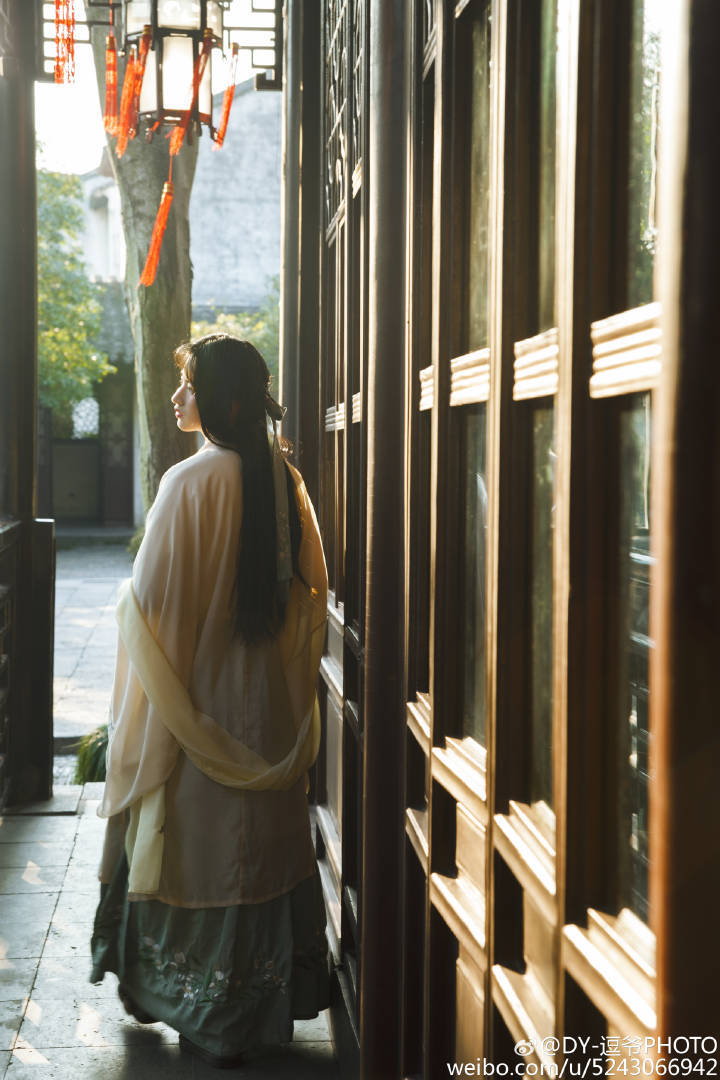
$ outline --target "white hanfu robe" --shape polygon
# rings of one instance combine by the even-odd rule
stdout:
[[[314,689],[326,630],[327,574],[315,515],[300,475],[292,468],[302,532],[299,565],[303,581],[293,578],[285,626],[278,638],[250,647],[234,634],[231,602],[243,516],[253,511],[242,503],[242,460],[236,452],[207,442],[196,454],[171,468],[164,476],[147,519],[145,535],[119,607],[120,636],[111,706],[107,782],[100,812],[109,819],[100,879],[108,883],[131,828],[129,899],[151,899],[187,909],[261,903],[286,893],[315,872],[306,793],[307,769],[317,753],[320,726]]]

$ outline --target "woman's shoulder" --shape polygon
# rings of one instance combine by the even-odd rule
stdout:
[[[194,454],[170,467],[162,477],[160,488],[167,492],[191,491],[217,485],[237,484],[241,473],[241,459],[235,451],[221,447],[211,445],[200,449]]]

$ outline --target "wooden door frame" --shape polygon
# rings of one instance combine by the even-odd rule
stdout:
[[[654,740],[651,815],[651,904],[657,937],[657,995],[658,1033],[663,1037],[686,1035],[720,1036],[720,1004],[716,973],[720,967],[720,936],[717,932],[717,897],[720,892],[720,801],[716,779],[720,774],[720,681],[717,674],[720,651],[720,529],[720,447],[717,405],[720,400],[720,325],[717,318],[717,254],[720,249],[720,213],[717,200],[717,179],[720,174],[720,142],[717,137],[718,59],[720,52],[720,10],[712,0],[684,0],[673,7],[664,75],[663,187],[660,194],[663,231],[658,276],[663,315],[663,363],[655,458],[658,564],[651,610],[656,648],[651,668],[654,690],[650,711]]]

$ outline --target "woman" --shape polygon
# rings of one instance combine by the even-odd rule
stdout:
[[[163,475],[129,582],[122,583],[117,615],[120,633],[111,708],[107,782],[99,815],[109,817],[100,875],[102,887],[92,943],[94,983],[114,970],[124,1007],[141,1022],[165,1021],[179,1031],[181,1047],[217,1067],[231,1067],[256,1046],[290,1041],[294,1018],[310,1018],[329,1004],[324,910],[306,804],[307,772],[317,753],[320,732],[315,686],[324,639],[328,579],[315,516],[300,475],[286,463],[267,425],[283,413],[268,391],[270,374],[254,346],[226,335],[210,335],[176,350],[181,383],[172,398],[179,429],[205,434],[202,449]]]

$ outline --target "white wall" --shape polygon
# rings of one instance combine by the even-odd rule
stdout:
[[[119,192],[113,178],[98,172],[81,177],[85,194],[84,215],[85,219],[84,247],[87,270],[92,279],[100,281],[120,281],[124,279],[126,250],[121,217]]]

